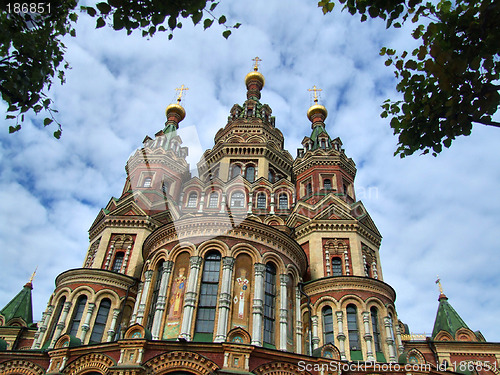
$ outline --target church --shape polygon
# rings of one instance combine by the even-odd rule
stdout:
[[[317,87],[313,86],[314,103],[307,111],[301,148],[292,156],[284,147],[284,139],[269,105],[260,101],[265,82],[256,57],[254,69],[245,76],[246,99],[230,109],[226,124],[215,134],[213,149],[206,150],[193,173],[186,159],[189,151],[177,132],[187,112],[181,104],[182,94],[188,88],[180,87],[177,103],[167,106],[165,126],[152,137],[147,136],[125,164],[127,175],[120,198],[111,198],[90,226],[88,251],[81,267],[65,271],[56,278],[56,287],[39,322],[33,323],[31,300],[32,280],[0,311],[0,374],[135,375],[158,374],[240,374],[267,375],[308,374],[499,374],[500,344],[487,342],[479,331],[472,331],[453,308],[441,288],[432,336],[411,335],[408,325],[398,320],[395,290],[384,281],[379,253],[382,237],[362,202],[357,200],[355,186],[356,164],[346,153],[339,138],[332,138],[326,128],[327,109],[318,102]]]

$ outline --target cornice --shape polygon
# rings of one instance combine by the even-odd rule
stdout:
[[[330,292],[361,291],[365,291],[378,294],[384,296],[394,303],[396,298],[395,290],[388,284],[382,281],[375,279],[366,277],[354,276],[343,276],[339,277],[327,277],[311,281],[304,285],[304,291],[310,296],[324,295]]]
[[[354,163],[352,159],[348,159],[344,154],[341,154],[336,151],[333,151],[337,154],[329,155],[318,155],[310,154],[303,157],[294,161],[293,170],[295,175],[297,176],[306,170],[318,165],[330,165],[328,166],[336,165],[340,166],[354,178],[356,174],[356,168]]]
[[[96,225],[89,231],[89,238],[92,239],[99,235],[105,229],[110,227],[119,228],[140,228],[147,229],[153,231],[161,225],[159,222],[152,222],[153,219],[148,216],[144,217],[145,216],[106,216]]]
[[[70,284],[78,283],[85,284],[100,284],[106,286],[113,286],[125,290],[130,287],[131,287],[136,283],[137,279],[120,273],[100,269],[84,268],[80,268],[78,269],[72,269],[64,272],[58,275],[55,282],[56,288],[61,288]],[[136,293],[135,287],[134,289]]]

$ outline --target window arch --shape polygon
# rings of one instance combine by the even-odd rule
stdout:
[[[338,257],[333,257],[331,261],[332,269],[332,276],[341,276],[343,275],[342,262],[340,258]]]
[[[255,180],[255,167],[252,165],[250,165],[246,167],[245,172],[245,176],[246,180],[250,182],[254,182]]]
[[[244,193],[240,191],[235,191],[237,192],[232,193],[230,203],[230,207],[233,208],[243,208],[245,205],[245,195]]]
[[[106,298],[101,301],[94,323],[92,331],[90,338],[89,343],[101,343],[102,339],[108,318],[111,305],[111,301],[107,298]]]
[[[116,252],[111,271],[112,270],[114,272],[120,272],[121,269],[123,264],[124,258],[124,252],[122,251]]]
[[[359,338],[359,332],[357,318],[357,310],[355,305],[351,304],[346,307],[347,322],[348,328],[349,346],[351,351],[357,351],[361,350]]]
[[[239,165],[235,164],[232,166],[231,173],[231,178],[237,177],[237,176],[241,175],[241,167]]]
[[[288,196],[286,193],[282,193],[279,195],[278,202],[278,208],[281,209],[288,209]]]
[[[320,144],[322,146],[319,146],[323,149],[326,149],[326,141],[323,137],[323,139],[321,139]]]
[[[62,311],[64,305],[66,301],[66,297],[64,296],[62,297],[61,297],[54,312],[50,328],[49,333],[46,338],[46,341],[50,342],[55,332],[57,324],[60,318]]]
[[[209,208],[216,208],[218,207],[219,195],[217,192],[211,192],[209,198]]]
[[[266,264],[265,274],[264,291],[264,333],[263,342],[274,346],[275,318],[275,311],[276,289],[276,266],[270,262]]]
[[[265,193],[261,192],[262,193],[258,193],[257,198],[257,208],[261,209],[265,209],[267,205],[267,198]]]
[[[69,326],[69,328],[68,333],[71,335],[76,337],[85,308],[87,301],[87,296],[85,295],[81,295],[78,299],[73,313],[73,317]]]
[[[221,256],[219,252],[213,251],[206,254],[204,264],[200,289],[200,293],[197,316],[195,327],[195,333],[209,334],[213,334],[216,310],[218,291]]]
[[[150,188],[152,184],[152,178],[150,177],[146,177],[143,182],[143,187],[146,188]]]
[[[330,306],[326,306],[322,309],[323,323],[323,343],[324,345],[329,344],[334,344],[334,331],[333,312],[331,307]]]
[[[188,197],[187,207],[192,208],[196,208],[197,204],[197,199],[198,196],[196,192],[191,192]]]
[[[151,299],[147,321],[146,329],[150,331],[152,330],[153,322],[157,304],[160,287],[163,270],[164,261],[163,260],[158,263],[158,266],[154,280],[154,285],[153,290],[151,295]]]
[[[325,191],[326,190],[332,190],[332,186],[331,179],[324,179],[323,183]]]
[[[381,352],[380,339],[380,334],[378,320],[378,312],[376,308],[372,307],[370,310],[371,316],[371,320],[373,336],[373,340],[376,353],[377,352]]]

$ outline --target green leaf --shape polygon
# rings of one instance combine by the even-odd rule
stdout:
[[[385,65],[387,66],[390,66],[392,63],[392,59],[388,59],[385,61]]]
[[[111,12],[111,7],[108,3],[104,2],[99,2],[101,3],[97,3],[96,6],[101,13],[103,14],[107,14]]]
[[[192,18],[191,16],[194,25],[198,24],[200,21],[203,15],[203,13],[199,11],[192,15]]]
[[[229,30],[227,30],[222,33],[222,34],[224,38],[229,39],[227,38],[231,35],[231,31]]]
[[[21,125],[19,124],[14,127],[15,126],[9,126],[9,133],[13,133],[19,131],[21,129]]]
[[[215,9],[219,3],[217,2],[213,3],[210,7],[210,11],[216,10]]]
[[[16,117],[17,116],[11,115],[6,115],[6,119],[15,119]]]
[[[62,135],[62,131],[60,129],[56,131],[53,134],[53,135],[56,139],[60,139],[61,135]]]
[[[241,23],[236,23],[233,27],[233,28],[238,29],[241,25]]]
[[[206,29],[210,27],[213,23],[213,20],[212,19],[208,19],[208,18],[204,20],[204,29]]]
[[[82,7],[82,10],[86,10],[89,16],[93,17],[97,14],[96,10],[92,7]]]
[[[168,20],[168,24],[169,28],[173,30],[174,29],[175,29],[177,24],[177,20],[176,17],[172,16],[170,16]]]
[[[96,28],[100,28],[104,27],[106,23],[105,24],[105,20],[101,17],[99,17],[96,22]]]
[[[46,126],[50,125],[53,121],[51,118],[45,118],[43,122],[44,126]]]
[[[69,19],[74,22],[77,22],[78,16],[76,13],[70,13],[69,15]]]
[[[224,24],[226,21],[226,17],[223,15],[219,17],[218,22],[220,24]]]

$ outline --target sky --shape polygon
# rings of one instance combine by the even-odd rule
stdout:
[[[88,230],[100,210],[111,198],[121,195],[126,176],[124,167],[129,156],[140,147],[145,136],[151,136],[164,127],[166,106],[175,101],[175,89],[183,84],[189,88],[182,102],[187,114],[181,125],[181,136],[189,147],[191,167],[195,166],[203,150],[212,147],[214,134],[226,124],[230,109],[235,103],[242,104],[247,96],[243,78],[251,70],[254,56],[261,58],[260,71],[266,78],[261,101],[270,105],[278,127],[285,135],[285,147],[294,157],[301,140],[312,131],[306,113],[312,102],[309,90],[314,85],[322,89],[320,101],[328,110],[326,128],[332,138],[340,137],[346,152],[357,164],[356,191],[383,236],[380,252],[384,280],[397,291],[396,307],[399,319],[408,324],[413,333],[431,333],[437,309],[439,291],[435,283],[438,274],[451,304],[473,331],[480,330],[488,341],[500,342],[500,328],[495,315],[500,309],[499,241],[496,228],[500,227],[500,154],[498,150],[500,130],[476,125],[471,136],[458,139],[437,157],[416,155],[402,159],[393,156],[397,142],[387,119],[380,118],[381,104],[387,98],[397,99],[394,74],[379,54],[380,48],[411,49],[415,44],[407,28],[386,31],[383,21],[359,22],[359,18],[336,10],[326,15],[312,2],[290,0],[285,3],[257,0],[249,2],[223,0],[214,13],[226,16],[229,24],[239,22],[243,25],[226,40],[221,35],[223,28],[216,25],[205,31],[187,19],[169,42],[165,33],[149,39],[107,29],[94,30],[94,21],[82,13],[77,26],[77,37],[64,40],[67,47],[66,59],[72,67],[63,86],[55,84],[50,92],[63,127],[62,139],[56,140],[51,136],[56,127],[42,128],[43,117],[30,116],[19,132],[9,135],[6,120],[0,130],[0,307],[5,306],[21,289],[38,266],[33,285],[33,320],[39,320],[53,291],[55,277],[67,269],[82,267],[88,246]],[[2,101],[0,111],[6,112]]]

